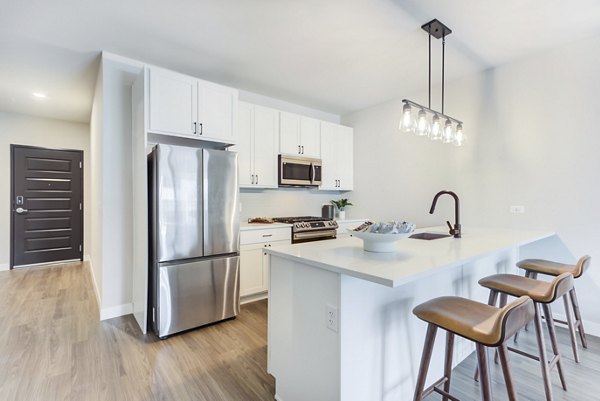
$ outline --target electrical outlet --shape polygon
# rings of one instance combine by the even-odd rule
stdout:
[[[510,213],[517,214],[521,214],[525,213],[525,207],[522,205],[512,205],[514,206],[510,206]]]
[[[338,332],[338,309],[335,307],[331,305],[326,305],[326,327],[331,330],[335,332]]]

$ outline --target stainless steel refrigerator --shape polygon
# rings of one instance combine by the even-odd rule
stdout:
[[[172,334],[236,316],[239,312],[239,198],[237,153],[227,151],[158,144],[149,155],[150,220],[151,244],[150,288],[151,325],[158,336],[164,338]]]

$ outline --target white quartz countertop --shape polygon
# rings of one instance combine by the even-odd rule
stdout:
[[[392,253],[375,253],[364,251],[362,240],[355,237],[340,238],[336,240],[312,242],[264,249],[270,254],[304,263],[311,266],[351,276],[391,287],[396,287],[428,276],[446,267],[469,262],[487,255],[527,244],[555,235],[555,232],[483,228],[468,228],[463,228],[463,237],[459,239],[451,237],[432,240],[405,239],[397,242],[397,251]],[[431,227],[416,230],[416,232],[448,233],[447,227]]]

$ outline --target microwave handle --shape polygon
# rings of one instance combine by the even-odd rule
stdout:
[[[310,167],[310,176],[309,178],[311,183],[313,183],[315,178],[316,173],[315,171],[315,167],[314,163],[311,163]]]

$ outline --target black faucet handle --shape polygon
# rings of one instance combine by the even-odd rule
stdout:
[[[454,232],[454,228],[449,221],[446,221],[447,224],[450,230],[450,234],[452,234],[453,236]]]

